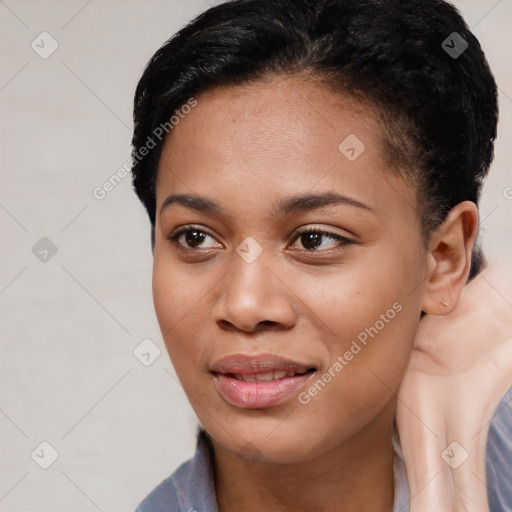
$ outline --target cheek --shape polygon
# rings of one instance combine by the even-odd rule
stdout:
[[[390,331],[389,325],[399,323],[404,315],[397,311],[403,309],[405,301],[410,301],[410,297],[405,297],[403,291],[407,289],[403,276],[407,271],[397,271],[367,262],[362,261],[339,271],[324,275],[303,273],[288,276],[287,285],[304,305],[303,312],[305,318],[314,325],[309,326],[321,334],[326,347],[339,352],[345,350],[351,341],[359,337],[363,343],[368,334],[364,329],[370,329],[374,332],[375,323],[378,331]]]
[[[165,248],[161,249],[157,246],[154,257],[152,283],[153,299],[155,310],[162,332],[165,333],[179,324],[190,324],[189,317],[202,308],[205,300],[213,285],[210,281],[208,272],[201,272],[196,269],[188,268],[166,253]]]
[[[417,323],[415,308],[395,303],[395,309],[382,309],[385,318],[388,322],[365,311],[350,310],[330,319],[330,330],[339,332],[338,340],[329,346],[329,365],[321,370],[316,380],[307,388],[302,391],[299,409],[306,429],[313,423],[326,439],[350,438],[377,417],[384,408],[389,411],[386,404],[393,402],[405,372],[410,355]],[[372,318],[371,322],[367,322],[362,318]],[[377,306],[375,311],[382,311]]]
[[[313,400],[315,408],[324,409],[325,414],[343,415],[343,411],[357,412],[353,418],[371,415],[377,409],[397,391],[406,368],[419,320],[419,293],[410,293],[414,276],[421,275],[420,260],[415,258],[389,259],[384,265],[384,253],[375,254],[374,261],[365,261],[347,268],[342,272],[327,279],[312,278],[297,280],[297,295],[304,298],[305,310],[314,314],[308,314],[316,343],[315,352],[327,351],[327,368],[322,369],[328,384],[323,388],[321,383],[317,386],[324,397]],[[318,392],[311,390],[314,397]]]
[[[200,362],[203,346],[200,340],[200,333],[204,331],[209,318],[205,306],[208,293],[212,289],[207,280],[194,278],[190,273],[184,271],[155,253],[152,282],[154,307],[164,342],[172,362],[178,374],[180,374],[180,368],[185,366],[196,367]]]

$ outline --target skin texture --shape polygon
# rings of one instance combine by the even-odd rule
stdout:
[[[290,76],[244,86],[215,89],[198,96],[198,105],[173,131],[163,149],[158,170],[153,285],[155,310],[170,358],[194,410],[214,442],[217,499],[220,511],[287,510],[327,511],[391,510],[393,501],[392,424],[396,406],[396,394],[408,364],[421,311],[442,315],[442,298],[456,304],[469,271],[469,258],[478,222],[475,204],[463,202],[425,247],[417,214],[416,190],[386,164],[383,136],[370,107]],[[227,355],[272,353],[316,368],[306,389],[332,366],[364,329],[372,326],[397,302],[402,308],[334,378],[307,404],[300,403],[296,393],[276,406],[251,410],[230,405],[217,391],[210,366]],[[283,217],[272,212],[273,203],[293,195],[337,192],[365,204],[369,209],[348,205],[332,205],[309,211],[295,211]],[[221,213],[199,211],[174,203],[160,211],[163,203],[170,194],[188,194],[207,197],[221,204]],[[299,230],[316,228],[346,237],[352,243],[344,244],[325,236],[316,250],[304,248],[310,239],[297,236]],[[198,248],[188,246],[184,235],[173,242],[166,238],[189,224],[207,233]],[[339,144],[352,133],[365,144],[365,150],[352,162],[338,150]],[[263,252],[249,264],[235,250],[249,236],[259,243]]]
[[[488,512],[485,466],[486,443],[491,419],[499,403],[512,384],[512,277],[508,263],[487,268],[465,287],[456,308],[448,306],[450,313],[444,317],[427,316],[421,322],[408,369],[400,389],[397,410],[397,419],[403,453],[406,461],[409,485],[412,497],[410,512],[426,512],[430,510],[445,512]]]

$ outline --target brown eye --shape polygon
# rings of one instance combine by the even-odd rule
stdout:
[[[179,230],[175,233],[167,237],[167,239],[187,249],[196,249],[194,248],[206,249],[214,247],[217,243],[211,235],[205,231],[195,227],[188,227]],[[208,240],[208,237],[214,241],[214,245],[201,246],[203,243]]]
[[[295,240],[300,240],[304,250],[310,251],[327,250],[338,247],[342,247],[353,242],[340,235],[317,229],[305,231],[298,234]]]

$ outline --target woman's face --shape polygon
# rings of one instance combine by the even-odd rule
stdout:
[[[413,188],[387,167],[381,134],[369,107],[316,86],[294,79],[275,79],[270,82],[211,90],[197,97],[197,105],[175,126],[162,151],[158,172],[153,284],[154,303],[163,338],[177,374],[202,425],[222,447],[232,452],[255,452],[265,461],[294,462],[320,456],[349,440],[365,443],[364,436],[374,436],[388,428],[394,412],[396,392],[408,361],[421,310],[426,260],[416,208],[417,201]]]

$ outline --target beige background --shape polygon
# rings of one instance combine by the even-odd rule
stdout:
[[[92,192],[127,161],[130,149],[132,96],[144,65],[157,48],[187,21],[209,6],[205,0],[131,1],[40,1],[0,0],[0,36],[2,59],[0,70],[1,133],[1,191],[0,195],[1,251],[0,296],[1,304],[0,511],[128,511],[193,452],[196,421],[166,355],[152,306],[149,223],[127,177],[101,201]],[[482,237],[490,260],[512,254],[512,194],[511,155],[512,113],[511,37],[512,0],[490,1],[463,0],[455,2],[483,45],[500,87],[501,122],[496,157],[481,205]],[[132,353],[142,340],[150,338],[162,354],[149,366],[144,366]],[[43,30],[51,34],[59,46],[51,56],[43,60],[30,46]],[[31,250],[42,237],[48,237],[58,250],[45,264]],[[60,455],[47,470],[37,465],[50,462],[51,449],[39,444],[46,440]],[[48,38],[44,49],[52,48]]]

